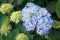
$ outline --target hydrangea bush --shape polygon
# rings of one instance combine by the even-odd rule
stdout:
[[[60,5],[59,7],[60,3],[60,0],[0,0],[0,40],[60,40],[60,10],[59,12],[60,9]]]

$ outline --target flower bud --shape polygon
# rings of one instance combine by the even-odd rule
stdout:
[[[7,35],[10,31],[12,28],[12,27],[13,26],[9,25],[10,21],[9,18],[6,18],[4,22],[1,26],[0,30],[0,34]]]
[[[11,29],[11,25],[8,25],[8,26],[4,24],[4,25],[1,26],[0,33],[7,36],[7,35],[10,31]]]
[[[15,11],[17,12],[13,12],[10,17],[10,21],[18,23],[20,19],[21,20],[22,19],[22,15],[21,11]]]
[[[60,21],[54,20],[54,27],[53,25],[54,29],[59,29],[60,27]]]
[[[21,33],[16,36],[16,40],[28,40],[28,36],[22,33]]]
[[[4,3],[6,4],[2,4],[0,8],[0,11],[3,13],[1,14],[5,14],[9,12],[13,9],[13,5],[12,5],[8,3]]]

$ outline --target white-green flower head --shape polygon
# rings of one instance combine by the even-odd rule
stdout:
[[[24,34],[25,33],[21,33],[16,36],[16,40],[28,40],[29,39],[28,35]]]
[[[60,27],[60,21],[56,20],[54,20],[54,27],[53,25],[54,29],[59,29]]]
[[[10,17],[10,21],[17,23],[22,19],[22,12],[20,11],[16,11],[12,13]]]
[[[10,30],[13,28],[11,27],[13,26],[4,24],[1,26],[0,33],[7,36],[9,32],[10,34]]]
[[[1,26],[0,30],[0,34],[2,34],[7,36],[8,32],[9,33],[12,28],[13,27],[9,24],[10,22],[9,18],[7,17]]]
[[[13,8],[13,5],[8,3],[5,3],[1,5],[0,10],[2,13],[3,14],[9,13]]]

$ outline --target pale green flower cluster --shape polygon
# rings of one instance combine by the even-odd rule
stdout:
[[[12,28],[13,27],[9,24],[10,22],[11,21],[15,23],[18,23],[22,18],[22,12],[20,11],[14,11],[16,12],[12,12],[10,16],[10,20],[8,17],[1,26],[0,29],[0,34],[7,35],[10,31]],[[6,14],[10,12],[13,8],[14,6],[13,5],[8,3],[5,3],[0,6],[0,11],[2,14]]]
[[[13,9],[13,5],[12,5],[8,3],[5,3],[1,5],[0,10],[2,13],[3,14],[5,14],[9,12]]]
[[[16,40],[28,40],[29,39],[27,35],[23,33],[21,33],[16,36]]]
[[[10,17],[10,21],[17,23],[20,22],[18,21],[22,19],[22,15],[21,11],[15,11],[17,12],[13,12]]]
[[[3,24],[1,26],[0,30],[0,34],[7,35],[10,31],[12,28],[12,26],[8,23],[10,22],[8,18],[7,18]]]
[[[60,21],[54,20],[54,27],[53,25],[54,29],[59,29],[60,27]]]
[[[11,25],[8,25],[8,26],[4,24],[5,25],[2,25],[0,30],[1,34],[8,35],[6,34],[10,33],[11,27]]]
[[[15,22],[13,23],[18,23],[22,18],[22,12],[20,11],[16,11],[12,13],[10,17],[10,21]],[[7,14],[8,13],[12,10],[14,6],[13,5],[8,3],[3,3],[5,4],[2,4],[0,8],[0,12],[3,14]]]

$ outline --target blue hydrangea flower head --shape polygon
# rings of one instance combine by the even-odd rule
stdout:
[[[52,28],[53,22],[52,18],[49,16],[51,16],[49,12],[48,13],[47,9],[34,4],[35,3],[27,3],[27,4],[22,10],[22,18],[23,24],[27,30],[27,31],[31,31],[35,29],[36,27],[36,30],[37,34],[41,35],[45,35],[48,34],[50,29]]]
[[[37,11],[40,7],[35,5],[34,3],[28,3],[22,10],[22,20],[24,23],[24,25],[28,32],[29,31],[30,31],[35,29],[36,21],[37,20],[36,17],[37,17],[36,14],[36,9]],[[37,7],[38,7],[38,8],[37,9]],[[35,13],[34,14],[34,12],[35,12]]]
[[[40,17],[38,21],[37,22],[36,30],[37,28],[36,32],[40,35],[44,35],[48,34],[50,29],[51,29],[53,24],[53,20],[49,17],[42,17],[41,19]]]

